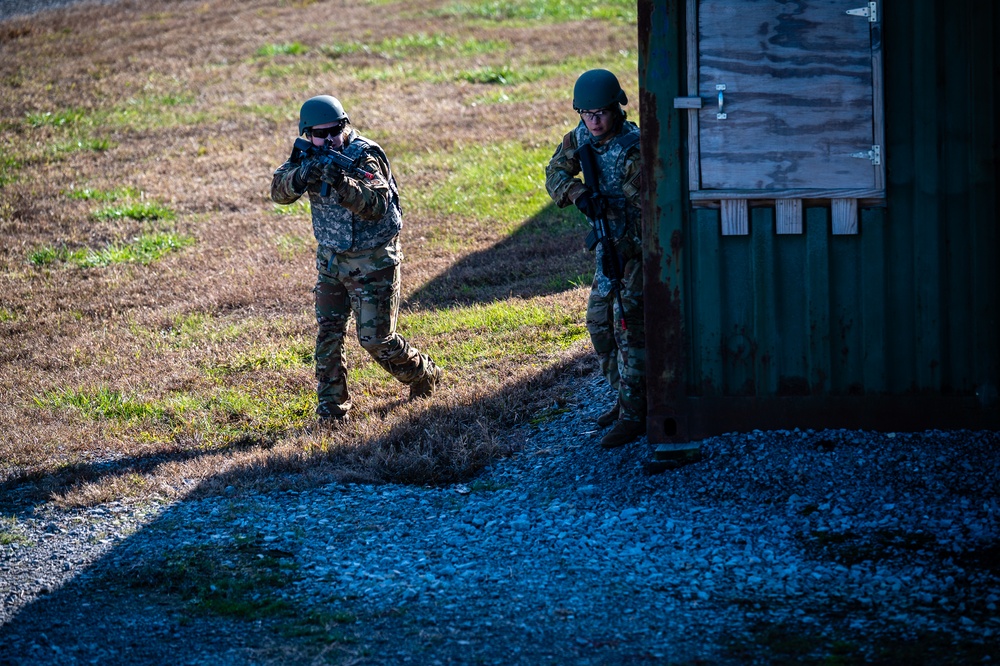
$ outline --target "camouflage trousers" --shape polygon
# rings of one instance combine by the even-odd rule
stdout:
[[[643,274],[641,261],[633,259],[625,264],[621,292],[626,328],[622,329],[619,307],[613,291],[603,296],[595,278],[589,297],[586,316],[586,324],[591,340],[600,363],[601,372],[618,395],[620,410],[620,419],[632,421],[646,421],[645,338],[643,312]]]
[[[318,414],[326,416],[335,416],[347,413],[352,407],[347,381],[344,342],[352,315],[355,320],[358,340],[361,346],[384,369],[403,384],[409,384],[421,379],[434,367],[433,363],[396,332],[400,294],[400,258],[398,240],[394,240],[388,246],[361,253],[337,253],[321,245],[317,253],[318,280],[314,289],[316,318],[318,325],[315,355],[318,403]]]

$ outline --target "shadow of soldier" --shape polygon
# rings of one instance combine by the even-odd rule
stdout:
[[[488,303],[511,297],[529,298],[562,292],[582,285],[589,286],[593,275],[594,257],[584,249],[584,239],[589,228],[586,219],[575,209],[558,209],[553,202],[526,221],[513,233],[487,249],[474,252],[454,263],[444,272],[421,287],[407,299],[409,305],[420,303],[422,307],[442,307],[454,304]]]
[[[90,663],[223,663],[227,664],[337,662],[396,648],[392,634],[398,635],[399,599],[370,600],[341,585],[338,577],[317,576],[312,564],[299,567],[299,551],[329,552],[329,534],[306,535],[299,526],[302,511],[330,515],[319,506],[337,506],[336,523],[353,520],[338,499],[357,493],[377,501],[379,482],[420,478],[405,500],[420,504],[423,493],[448,492],[448,484],[467,482],[494,460],[480,454],[485,450],[498,457],[519,449],[519,443],[506,437],[493,448],[476,447],[480,455],[450,469],[463,473],[435,475],[425,467],[437,456],[462,456],[470,438],[495,437],[475,420],[484,410],[505,413],[526,394],[544,395],[540,388],[561,377],[582,377],[594,371],[592,359],[578,355],[477,401],[477,405],[433,406],[380,438],[392,440],[378,480],[359,473],[351,467],[352,446],[316,454],[315,459],[304,459],[301,452],[276,453],[254,463],[252,486],[271,490],[227,492],[247,470],[230,469],[211,478],[129,534],[107,534],[108,547],[95,561],[72,561],[72,538],[86,538],[85,522],[58,537],[64,541],[53,557],[66,556],[65,566],[30,572],[36,586],[23,608],[9,596],[5,602],[10,619],[0,627],[0,665]],[[469,438],[446,438],[433,424],[457,418],[469,419]],[[310,474],[310,466],[323,463],[345,469],[338,482]],[[370,539],[372,533],[343,524],[340,538]],[[404,594],[404,587],[392,587],[392,596]],[[5,569],[17,564],[8,557]],[[58,576],[43,583],[40,576]]]

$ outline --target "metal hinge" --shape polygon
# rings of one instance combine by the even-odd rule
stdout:
[[[877,2],[869,2],[867,7],[864,7],[856,9],[846,10],[847,14],[855,16],[867,17],[870,23],[877,22]]]
[[[861,151],[850,154],[850,157],[865,159],[869,159],[873,165],[881,165],[881,149],[880,145],[873,145],[869,151]]]

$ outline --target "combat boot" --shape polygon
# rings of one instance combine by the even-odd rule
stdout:
[[[619,447],[633,441],[645,433],[646,430],[644,421],[631,421],[618,419],[614,426],[602,439],[600,443],[601,447],[606,449],[610,449]]]
[[[319,428],[333,430],[349,423],[350,419],[349,414],[344,414],[319,416],[317,424]]]
[[[596,423],[599,427],[603,428],[611,425],[618,419],[620,411],[619,404],[616,402],[614,406],[608,411],[597,417]]]
[[[443,371],[432,364],[430,367],[420,379],[410,384],[410,389],[409,400],[419,399],[431,396],[440,382],[443,376]]]
[[[316,411],[319,427],[334,428],[349,422],[349,413],[343,410],[338,406],[331,403],[320,403]]]

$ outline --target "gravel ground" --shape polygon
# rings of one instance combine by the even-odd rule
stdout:
[[[594,379],[586,381],[575,404],[513,434],[524,448],[466,484],[439,488],[335,484],[306,490],[208,497],[164,506],[109,505],[70,512],[37,505],[3,524],[0,552],[0,664],[258,664],[265,663],[438,664],[510,664],[986,663],[1000,659],[998,445],[996,432],[934,431],[912,434],[829,430],[730,434],[703,441],[703,461],[649,477],[642,472],[651,450],[645,439],[616,451],[600,451],[593,420],[610,397]]]
[[[122,0],[0,0],[0,21],[18,16],[25,16],[35,14],[42,11],[57,9],[80,4],[109,4]]]

